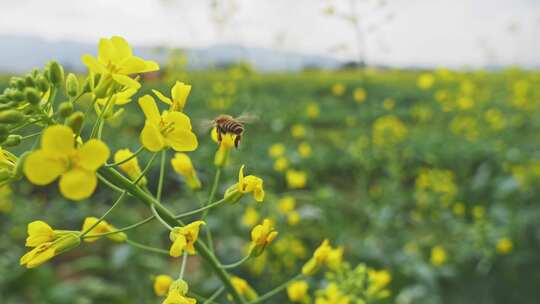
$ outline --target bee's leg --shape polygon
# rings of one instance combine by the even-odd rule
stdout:
[[[241,140],[241,135],[237,135],[235,138],[234,144],[236,149],[237,147],[238,149],[238,146]]]
[[[222,142],[222,131],[220,127],[218,126],[216,129],[217,136],[217,140],[219,144]]]

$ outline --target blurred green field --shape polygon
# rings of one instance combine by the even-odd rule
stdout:
[[[212,211],[208,223],[213,230],[218,255],[224,262],[234,262],[243,256],[243,247],[248,243],[251,227],[264,217],[272,218],[281,234],[263,256],[251,261],[232,273],[248,280],[257,290],[267,290],[295,275],[324,237],[345,248],[345,258],[353,265],[360,263],[391,273],[390,296],[382,298],[376,303],[535,303],[539,299],[540,231],[540,73],[513,68],[500,71],[455,72],[442,69],[431,71],[368,70],[358,71],[311,71],[281,74],[261,74],[241,66],[223,70],[165,74],[162,80],[147,80],[137,96],[151,93],[151,88],[166,92],[177,79],[194,85],[185,110],[192,119],[194,126],[221,113],[236,115],[248,112],[259,116],[256,121],[247,125],[244,139],[226,167],[220,194],[237,180],[238,168],[245,163],[248,172],[263,178],[267,197],[262,204],[247,199]],[[13,185],[10,193],[0,194],[0,303],[12,304],[33,303],[160,303],[152,290],[152,275],[173,274],[181,262],[104,240],[81,246],[36,269],[28,270],[18,265],[19,258],[25,251],[26,223],[41,218],[54,226],[78,229],[85,216],[101,216],[115,200],[111,190],[101,186],[91,200],[76,203],[63,199],[54,183],[46,188],[34,186],[24,180]],[[128,147],[133,151],[139,147],[138,137],[143,124],[142,113],[134,98],[121,116],[108,123],[103,134],[112,151]],[[163,203],[179,212],[199,207],[198,199],[172,170],[167,171]],[[191,156],[205,190],[209,189],[215,170],[213,163],[216,146],[205,129],[197,128],[200,146]],[[186,276],[192,290],[207,296],[220,284],[216,278],[210,279],[201,260],[190,257]],[[115,210],[107,219],[117,227],[124,227],[150,215],[139,203],[127,201],[122,209]],[[155,221],[127,234],[142,243],[168,249],[168,236]],[[311,279],[310,293],[324,286],[326,278],[321,274]],[[156,188],[158,166],[151,170],[150,189]],[[17,154],[33,143],[25,141],[22,146],[7,149]],[[283,303],[288,298],[282,293],[268,303]],[[140,161],[143,165],[151,155],[143,151]]]

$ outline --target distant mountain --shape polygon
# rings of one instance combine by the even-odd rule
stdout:
[[[342,62],[330,57],[309,55],[263,48],[245,48],[238,45],[217,45],[206,48],[185,49],[189,61],[188,68],[197,69],[244,61],[251,63],[256,69],[266,71],[284,71],[299,70],[307,67],[324,68],[335,68],[340,66]],[[60,62],[68,69],[82,72],[85,68],[80,59],[83,53],[97,54],[97,45],[68,41],[52,41],[30,36],[0,35],[1,46],[0,51],[0,72],[8,72],[19,73],[29,71],[35,67],[41,67],[48,61],[54,59]],[[164,48],[134,47],[134,53],[139,56],[161,62],[166,61],[167,53]]]

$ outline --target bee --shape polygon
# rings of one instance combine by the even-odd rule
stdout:
[[[221,143],[224,134],[231,134],[235,135],[234,145],[237,149],[242,137],[243,133],[245,129],[244,124],[250,122],[256,118],[250,115],[244,114],[236,118],[232,116],[224,114],[219,115],[211,121],[216,129],[218,143]]]

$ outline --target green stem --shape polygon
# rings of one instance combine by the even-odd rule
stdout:
[[[227,201],[228,200],[224,198],[220,200],[212,203],[203,207],[186,212],[175,216],[176,220],[177,219],[193,215],[199,213],[203,211],[206,211],[215,207]]]
[[[223,292],[224,288],[222,285],[221,287],[214,292],[210,297],[203,302],[203,304],[209,304],[214,303],[213,300],[214,300]]]
[[[138,156],[144,149],[145,148],[141,146],[137,151],[127,158],[115,163],[109,164],[104,165],[107,167],[112,167],[121,165],[125,163]]]
[[[29,139],[36,136],[38,136],[43,132],[38,132],[33,134],[27,135],[21,138],[21,140],[24,140]]]
[[[95,122],[92,128],[90,138],[95,138],[101,124],[102,124],[105,113],[108,109],[112,101],[114,94],[110,96],[109,97],[105,106],[101,112],[100,112],[98,117]]]
[[[236,268],[237,267],[241,265],[250,258],[250,257],[249,253],[248,255],[236,262],[230,264],[222,265],[221,264],[221,268],[226,269]]]
[[[184,224],[179,220],[175,219],[175,216],[165,207],[150,194],[145,191],[115,170],[111,168],[102,167],[99,170],[104,177],[127,190],[130,194],[136,197],[148,206],[155,205],[156,211],[160,213],[163,219],[171,226],[183,226]],[[225,288],[237,304],[242,304],[246,303],[231,283],[229,275],[226,270],[222,269],[218,260],[206,246],[201,241],[197,241],[194,246],[196,250],[222,282]]]
[[[145,176],[147,172],[150,168],[157,155],[157,153],[154,153],[149,161],[141,173],[132,183],[134,185],[135,185]]]
[[[261,303],[267,300],[280,292],[286,288],[293,281],[301,278],[302,274],[300,273],[295,276],[287,281],[268,292],[254,300],[254,301],[249,302],[249,304]]]
[[[219,182],[221,175],[221,168],[217,168],[213,183],[210,194],[207,203],[208,206],[212,202],[216,193]],[[204,229],[206,233],[207,243],[212,253],[215,252],[214,248],[213,239],[210,227],[206,224]],[[206,219],[208,213],[208,209],[206,210],[205,210],[201,218],[204,220]]]
[[[111,211],[115,209],[115,208],[123,199],[127,193],[127,191],[124,191],[113,204],[98,220],[98,221],[88,228],[88,229],[81,233],[80,237],[81,239],[85,237],[89,232],[102,222],[105,218]]]
[[[164,178],[165,170],[166,150],[164,149],[161,153],[160,171],[159,175],[157,192],[156,193],[156,199],[161,202],[161,199],[163,187]]]
[[[127,231],[133,229],[134,229],[147,223],[154,219],[155,217],[152,215],[141,221],[128,226],[124,227],[123,228],[108,232],[96,234],[92,234],[91,238],[97,237],[101,237],[110,235],[118,233]]]
[[[163,254],[168,256],[169,254],[169,252],[165,250],[152,247],[136,242],[129,239],[126,239],[126,243],[140,249],[152,252],[157,253]]]
[[[101,174],[97,174],[98,179],[111,188],[116,191],[121,193],[125,191],[124,190],[118,187],[111,183],[100,175]]]
[[[187,251],[184,250],[184,252],[182,258],[182,262],[180,271],[179,275],[179,279],[182,280],[184,276],[186,264],[187,264]]]

